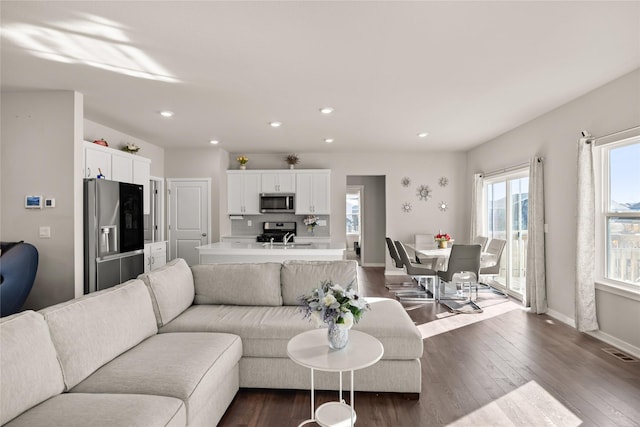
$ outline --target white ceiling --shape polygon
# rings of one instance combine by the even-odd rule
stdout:
[[[209,139],[220,139],[220,147],[230,152],[337,152],[466,150],[526,122],[640,66],[640,1],[496,2],[305,1],[293,2],[190,2],[166,1],[20,2],[2,1],[1,81],[3,90],[74,90],[83,93],[86,118],[163,147],[207,147]],[[172,119],[161,118],[157,113],[164,108],[176,112]],[[319,114],[319,107],[335,107],[332,115]],[[268,126],[269,121],[281,121],[284,125],[276,130]],[[420,132],[430,133],[424,140],[415,136]],[[331,145],[323,142],[328,136],[336,139]]]

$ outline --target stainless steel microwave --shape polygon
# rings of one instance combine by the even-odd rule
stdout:
[[[260,193],[260,213],[293,213],[295,210],[294,200],[296,195],[292,193]]]

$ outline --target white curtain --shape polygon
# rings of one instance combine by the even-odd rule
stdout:
[[[595,198],[593,156],[593,145],[589,139],[581,138],[578,143],[578,164],[577,231],[576,262],[575,307],[576,326],[579,331],[583,332],[597,330],[598,326],[596,312],[594,271],[595,259]]]
[[[547,312],[546,283],[545,258],[544,209],[543,164],[541,158],[535,157],[530,160],[528,203],[528,235],[526,269],[526,286],[525,305],[531,308],[531,312],[541,314]]]
[[[474,180],[472,192],[471,218],[470,231],[470,242],[473,242],[476,237],[481,234],[483,226],[482,221],[483,217],[482,213],[483,203],[482,195],[483,195],[483,174],[474,174]]]

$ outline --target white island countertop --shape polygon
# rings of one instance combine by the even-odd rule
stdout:
[[[196,247],[201,264],[222,263],[280,262],[287,260],[345,260],[345,243],[311,243],[303,242],[284,245],[276,243],[272,244],[255,242],[218,242]]]

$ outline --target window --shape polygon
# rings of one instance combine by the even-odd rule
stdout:
[[[640,286],[640,136],[622,141],[599,146],[601,159],[600,163],[601,177],[600,193],[602,206],[599,223],[599,232],[597,236],[598,253],[600,256],[602,273],[598,275],[613,281]]]
[[[522,296],[525,290],[527,242],[528,238],[528,196],[529,174],[528,167],[511,172],[484,178],[484,218],[483,233],[490,239],[502,239],[507,241],[500,263],[500,273],[494,279],[494,284],[498,284],[515,296]]]
[[[353,193],[347,193],[346,198],[346,234],[360,234],[360,205],[361,201],[360,196],[360,191]]]

